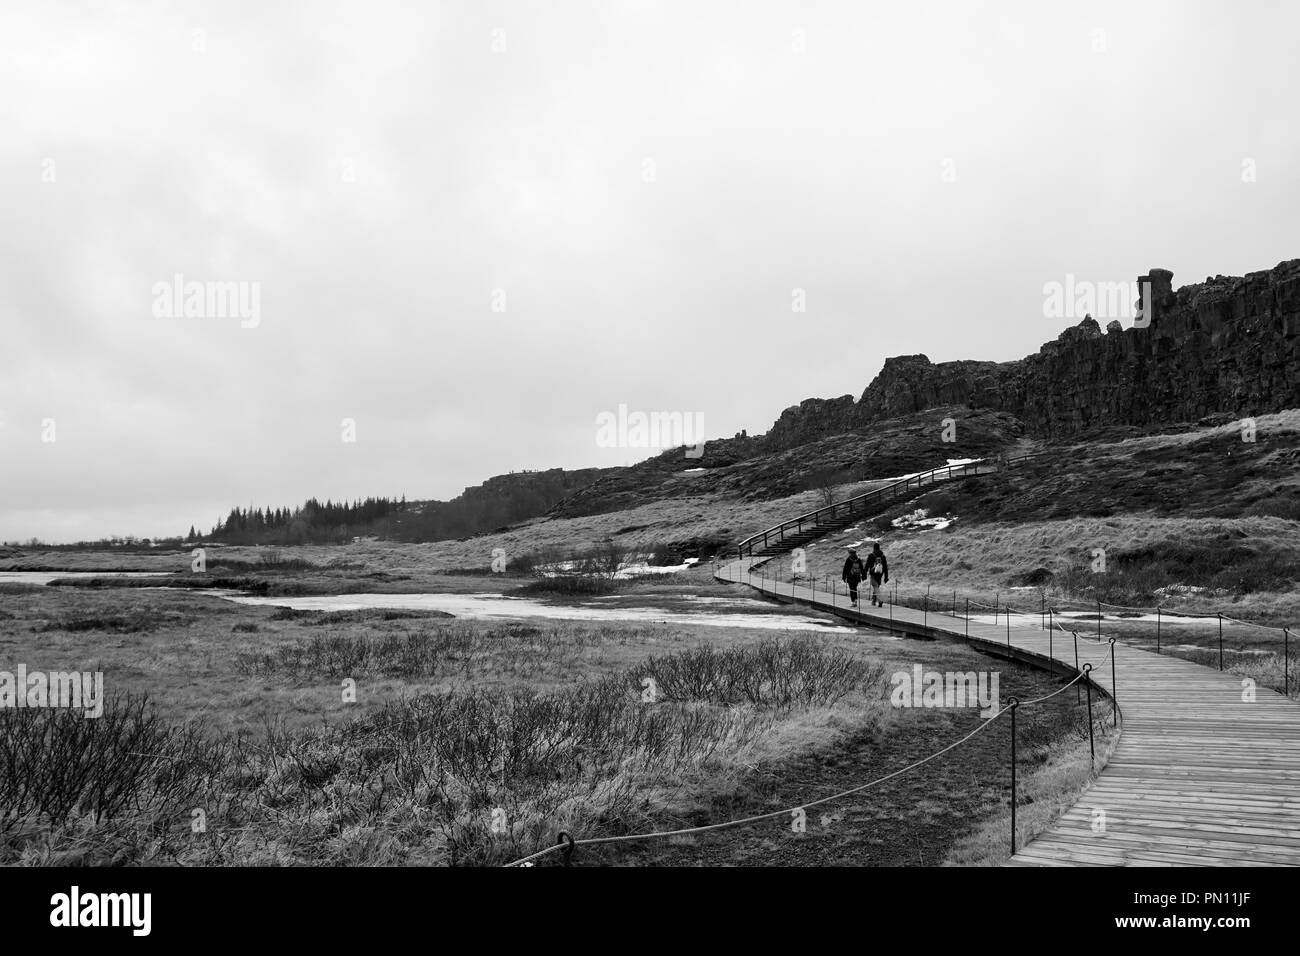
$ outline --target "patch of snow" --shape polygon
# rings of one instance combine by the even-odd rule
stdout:
[[[958,519],[954,516],[936,517],[929,517],[927,509],[917,509],[912,512],[895,519],[890,523],[893,527],[902,530],[941,530],[948,527]]]
[[[1104,614],[1103,618],[1109,622],[1119,621],[1124,623],[1141,622],[1154,623],[1160,620],[1166,625],[1172,624],[1213,627],[1218,627],[1217,617],[1184,616],[1171,612],[1162,612],[1160,616],[1154,613],[1126,613],[1122,615]],[[1097,619],[1096,612],[1080,611],[1068,611],[1056,610],[1055,615],[1057,620],[1066,619],[1092,623],[1094,627]]]
[[[612,576],[617,579],[624,580],[640,576],[672,573],[687,570],[700,562],[698,557],[684,558],[683,564],[668,566],[660,566],[652,565],[644,558],[638,561],[623,562]],[[550,578],[578,570],[581,563],[569,560],[537,566],[536,571],[542,576]]]
[[[1216,589],[1207,587],[1175,584],[1154,589],[1153,593],[1161,595],[1178,594],[1225,594],[1229,593],[1229,589]]]
[[[670,566],[656,566],[643,562],[625,564],[612,576],[616,579],[627,580],[636,577],[680,572],[689,568],[699,559],[687,559],[685,564]]]

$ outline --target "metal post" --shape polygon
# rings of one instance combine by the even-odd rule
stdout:
[[[566,831],[560,831],[557,841],[557,845],[563,844],[567,844],[562,852],[563,866],[567,867],[571,866],[571,862],[574,850],[576,844],[571,834]]]
[[[1050,621],[1051,611],[1049,608],[1049,627],[1048,631],[1049,635],[1049,659],[1054,660],[1053,642],[1054,640],[1054,622]]]
[[[1009,650],[1011,646],[1010,629],[1010,616],[1011,610],[1009,604],[1006,610],[1006,614],[1004,615],[1006,623],[1007,643]]]
[[[956,605],[955,602],[956,594],[954,588],[953,593],[952,606],[952,610],[951,615],[955,618],[955,609]]]
[[[1095,771],[1095,749],[1092,710],[1091,681],[1089,673],[1093,665],[1089,663],[1084,665],[1084,672],[1085,676],[1084,680],[1087,690],[1088,716],[1090,747],[1090,760]]]
[[[1013,855],[1016,851],[1016,810],[1017,798],[1016,775],[1016,709],[1019,703],[1016,697],[1010,697],[1008,703],[1011,713],[1011,851]]]
[[[1289,680],[1289,629],[1284,626],[1284,696],[1289,696],[1290,685]]]
[[[1218,616],[1219,642],[1219,669],[1223,671],[1223,655],[1222,632],[1222,615],[1219,611]]]
[[[1157,606],[1157,653],[1161,653],[1161,609]]]
[[[1118,725],[1118,717],[1117,694],[1115,655],[1115,638],[1109,639],[1112,670],[1112,691],[1111,693],[1113,705],[1114,726]]]
[[[1074,644],[1074,652],[1076,673],[1079,669],[1078,646],[1078,635],[1077,630],[1072,630],[1071,632],[1073,636]],[[1077,703],[1080,695],[1076,684],[1076,701]]]
[[[996,627],[998,616],[998,611],[1000,600],[1000,592],[995,593],[995,602],[994,606],[995,610],[995,619],[994,623]]]
[[[1101,604],[1099,600],[1097,602],[1097,642],[1100,643],[1101,639],[1101,621],[1102,619]]]
[[[965,618],[965,636],[969,638],[969,598],[966,599]]]
[[[930,585],[927,585],[927,589],[924,600],[923,625],[928,627],[928,598],[930,587]]]

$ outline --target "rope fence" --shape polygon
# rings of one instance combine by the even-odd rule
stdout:
[[[1025,702],[1009,697],[1007,706],[970,734],[926,758],[868,784],[806,804],[805,808],[842,798],[919,767],[965,742],[1006,714],[1011,720],[1011,849],[1016,852],[1016,729],[1016,711],[1021,707],[1042,704],[1074,686],[1078,695],[1086,688],[1090,752],[1095,770],[1095,743],[1092,692],[1095,685],[1092,660],[1080,662],[1079,629],[1067,629],[1060,620],[1076,620],[1079,614],[1093,614],[1097,620],[1095,642],[1084,646],[1095,648],[1103,641],[1102,624],[1108,611],[1121,623],[1142,625],[1148,621],[1123,621],[1124,612],[1155,616],[1156,653],[1161,653],[1162,628],[1184,626],[1187,619],[1217,622],[1219,670],[1224,670],[1223,632],[1225,624],[1282,634],[1283,694],[1290,697],[1292,683],[1289,666],[1289,628],[1242,620],[1218,611],[1183,610],[1163,603],[1152,606],[1126,606],[1103,601],[1056,598],[1049,603],[1044,590],[1038,590],[1038,608],[1013,607],[998,594],[991,605],[964,595],[959,612],[957,588],[942,588],[936,594],[932,583],[912,594],[905,588],[900,602],[898,579],[891,588],[881,587],[892,625],[896,606],[922,610],[922,626],[928,626],[929,614],[964,621],[968,637],[972,612],[992,611],[994,624],[1005,624],[1008,648],[1012,647],[1011,630],[1035,629],[1033,618],[1038,617],[1037,631],[1047,634],[1049,659],[1056,660],[1053,647],[1058,634],[1073,643],[1075,677],[1051,693]],[[779,559],[787,528],[803,534],[806,520],[815,529],[821,524],[819,511],[760,533],[741,543],[738,562],[726,566],[738,570],[722,579],[747,583],[780,598],[788,584],[790,598],[796,599],[801,575],[791,570],[787,583],[776,566],[769,570],[769,563]],[[510,865],[520,865],[565,847],[566,864],[574,846],[681,835],[742,825],[794,813],[801,808],[795,807],[739,820],[676,831],[575,841],[565,833],[558,844]],[[805,574],[801,585],[811,590],[815,607],[819,591],[830,594],[832,608],[839,608],[840,581],[832,574]],[[1123,716],[1117,699],[1115,636],[1108,637],[1105,650],[1111,669],[1110,691],[1115,728]],[[861,598],[872,596],[869,579],[860,583],[858,601],[852,601],[846,584],[843,594],[846,607],[860,607]],[[876,502],[897,489],[910,490],[902,484],[871,492],[853,501]],[[934,482],[942,468],[924,476]],[[754,554],[761,536],[762,552]],[[745,561],[746,547],[751,560]]]
[[[993,611],[994,623],[1003,623],[1007,630],[1007,645],[1012,647],[1011,630],[1034,629],[1033,617],[1039,616],[1038,631],[1047,633],[1049,658],[1055,660],[1054,644],[1058,634],[1073,644],[1075,677],[1053,693],[1031,701],[1019,702],[1013,697],[997,717],[1009,713],[1012,724],[1012,788],[1015,792],[1015,714],[1018,707],[1041,703],[1075,686],[1078,695],[1086,688],[1090,755],[1095,769],[1095,726],[1093,703],[1093,661],[1080,661],[1079,629],[1067,629],[1061,620],[1074,620],[1073,615],[1092,612],[1096,618],[1095,642],[1085,641],[1085,648],[1096,648],[1103,640],[1102,623],[1108,611],[1155,613],[1156,652],[1161,653],[1161,631],[1165,625],[1178,627],[1182,618],[1217,622],[1219,670],[1224,670],[1223,630],[1225,625],[1247,627],[1275,634],[1282,633],[1283,694],[1290,697],[1292,685],[1289,666],[1289,627],[1278,627],[1243,620],[1218,612],[1200,612],[1163,606],[1125,606],[1102,601],[1054,600],[1049,604],[1041,590],[1038,609],[1011,606],[997,595],[993,604],[964,597],[959,614],[957,589],[942,589],[936,602],[933,585],[927,585],[924,591],[903,592],[903,600],[921,605],[924,626],[930,613],[965,621],[967,637],[972,610]],[[777,555],[768,555],[750,565],[737,562],[738,573],[732,579],[780,596],[786,584],[775,570],[769,573],[768,565]],[[1111,667],[1110,695],[1114,724],[1117,728],[1123,715],[1116,695],[1115,636],[1108,637],[1105,650]],[[802,585],[811,590],[816,602],[819,581],[832,598],[832,607],[838,607],[839,583],[834,577],[809,574]],[[899,586],[896,580],[893,587],[880,589],[887,600],[891,625],[895,607],[909,606],[899,601]],[[794,598],[800,583],[793,573],[789,582],[790,596]],[[1012,803],[1012,853],[1016,842],[1014,795]],[[793,808],[753,819],[766,819],[792,812]],[[939,753],[964,743],[967,736]],[[859,590],[871,594],[868,581]],[[1147,622],[1120,622],[1115,623],[1146,624]],[[836,799],[843,795],[835,795],[822,801]],[[850,600],[845,586],[844,600]]]
[[[1011,793],[1011,854],[1017,851],[1016,807],[1017,803],[1016,760],[1016,713],[1019,708],[1042,704],[1056,697],[1072,687],[1086,686],[1088,694],[1088,724],[1090,751],[1095,770],[1095,721],[1092,714],[1092,690],[1094,683],[1089,675],[1093,666],[1089,661],[1081,669],[1077,667],[1075,676],[1053,692],[1023,702],[1013,696],[1008,698],[1007,703],[968,734],[939,750],[904,767],[861,785],[804,803],[782,809],[712,824],[645,833],[576,839],[566,831],[562,830],[556,843],[534,853],[506,864],[507,867],[532,866],[534,861],[560,851],[564,852],[564,865],[569,865],[574,851],[579,846],[593,846],[686,836],[732,828],[783,817],[793,817],[797,813],[859,793],[919,768],[952,751],[984,731],[1005,715],[1009,715],[1011,723],[1010,742]],[[1121,713],[1115,693],[1114,672],[1114,639],[1109,644],[1112,672],[1111,697],[1117,727]]]
[[[998,711],[987,718],[974,730],[939,750],[906,766],[861,785],[804,803],[778,810],[712,824],[646,833],[576,839],[563,830],[557,843],[504,865],[510,867],[530,865],[536,860],[559,851],[564,851],[566,867],[570,863],[573,851],[579,846],[593,846],[686,836],[732,828],[783,817],[792,818],[798,813],[865,791],[921,767],[959,747],[987,729],[1006,714],[1011,716],[1011,768],[1012,772],[1011,817],[1011,853],[1017,852],[1015,813],[1017,798],[1015,770],[1016,758],[1015,714],[1018,708],[1040,704],[1052,699],[1079,682],[1088,682],[1086,673],[1081,671],[1067,683],[1051,693],[1026,701],[1011,697]],[[1090,712],[1090,747],[1093,729]]]
[[[993,624],[1006,627],[1008,644],[1012,629],[1050,630],[1052,620],[1059,616],[1068,620],[1082,613],[1095,620],[1094,641],[1103,641],[1103,623],[1121,638],[1132,628],[1154,626],[1152,633],[1136,636],[1139,644],[1153,637],[1155,653],[1166,653],[1166,630],[1191,627],[1187,619],[1206,622],[1198,628],[1218,625],[1212,641],[1204,631],[1182,634],[1187,645],[1173,650],[1174,655],[1187,657],[1190,650],[1218,656],[1214,661],[1221,672],[1258,658],[1264,674],[1262,680],[1289,697],[1300,688],[1300,679],[1291,677],[1289,644],[1291,627],[1270,625],[1239,619],[1221,612],[1192,611],[1166,606],[1126,606],[1107,602],[1054,598],[1049,604],[1043,591],[1039,593],[1038,607],[1012,606],[997,594],[992,604],[962,595],[958,606],[958,589],[947,587],[936,590],[933,585],[901,587],[897,581],[880,588],[892,622],[896,606],[922,611],[924,627],[931,615],[965,620],[968,637],[972,613],[992,612]],[[754,574],[740,562],[740,574],[733,580],[754,585],[779,597],[787,586],[794,597],[798,586],[809,587],[814,593],[830,593],[833,607],[850,606],[847,587],[830,575],[787,576],[766,566],[779,556],[769,555],[754,563]],[[1230,633],[1233,627],[1248,628],[1280,638],[1281,647],[1231,649],[1224,646],[1225,628]],[[1105,610],[1154,614],[1154,620],[1135,621],[1105,615]],[[1282,674],[1268,672],[1280,662]],[[869,593],[869,584],[863,582],[858,589]],[[1228,655],[1236,655],[1235,663]]]

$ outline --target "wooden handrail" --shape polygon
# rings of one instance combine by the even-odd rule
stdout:
[[[805,521],[820,524],[820,517],[828,513],[833,517],[838,510],[847,507],[851,515],[859,504],[876,503],[893,498],[913,487],[918,488],[927,483],[933,484],[941,475],[946,480],[996,472],[1000,466],[1007,467],[1016,463],[1039,457],[1045,453],[1034,453],[990,460],[980,459],[958,465],[945,465],[894,482],[890,484],[815,510],[788,520],[750,536],[739,543],[738,552],[742,559],[747,552],[752,557],[756,542],[762,538],[763,548],[769,547],[769,538],[778,534],[783,541],[787,528],[801,527]]]

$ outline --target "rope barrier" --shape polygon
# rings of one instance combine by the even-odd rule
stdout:
[[[1058,614],[1074,611],[1094,611],[1099,606],[1103,608],[1149,612],[1158,612],[1170,618],[1182,617],[1210,620],[1221,618],[1224,622],[1283,634],[1288,628],[1242,620],[1215,612],[1201,612],[1180,609],[1164,605],[1150,606],[1135,606],[1114,604],[1107,602],[1091,602],[1072,599],[1059,599],[1047,608]],[[975,599],[969,599],[969,607],[991,609],[1000,614],[1010,612],[1012,617],[1031,618],[1036,614],[1041,616],[1042,611],[1018,610],[1006,604],[991,605]],[[945,614],[951,617],[960,617],[961,613],[954,613],[949,605],[938,604],[930,610],[937,614]],[[913,594],[903,594],[909,598],[924,598],[925,592],[919,590]],[[753,566],[773,560],[773,556],[769,556],[754,562]],[[1026,627],[1032,626],[1012,620],[1011,627]],[[727,578],[736,581],[744,573],[743,568],[739,576]],[[1177,621],[1169,621],[1170,626],[1177,626]]]
[[[812,808],[863,791],[921,766],[954,749],[972,738],[993,724],[1008,709],[1002,708],[996,714],[982,722],[974,731],[944,748],[903,768],[859,786],[809,802],[796,805],[785,809],[720,823],[660,832],[583,839],[573,841],[572,846],[589,846],[686,835],[723,829],[790,815],[796,810]],[[506,865],[517,866],[562,848],[564,844],[558,843],[541,851]]]
[[[1010,707],[1001,707],[997,713],[986,719],[973,731],[938,751],[897,770],[864,784],[824,797],[779,810],[718,823],[665,831],[583,839],[560,842],[505,865],[509,867],[519,866],[562,849],[584,846],[592,846],[689,835],[731,828],[780,817],[788,817],[797,810],[805,810],[864,791],[920,767],[957,748],[985,730],[1010,711]],[[1018,702],[1017,706],[1029,706],[1050,700],[1084,678],[1084,673],[1080,672],[1075,678],[1053,692],[1038,698]]]
[[[790,816],[796,811],[809,809],[859,793],[916,769],[959,747],[992,725],[1005,714],[1014,712],[1016,707],[1036,705],[1050,700],[1085,679],[1092,665],[1088,663],[1075,677],[1049,694],[1026,701],[1018,701],[1012,697],[1013,704],[1001,708],[968,734],[938,751],[897,770],[864,784],[804,803],[778,810],[713,824],[640,834],[632,834],[576,840],[566,833],[560,835],[565,838],[553,845],[506,864],[506,868],[522,866],[563,849],[567,856],[576,846],[594,846],[690,835],[732,828],[771,819]],[[1112,663],[1114,659],[1114,640],[1109,645]],[[1064,633],[1071,633],[1058,623],[1056,627]],[[978,606],[993,607],[979,602],[973,602]],[[1020,612],[1030,617],[1029,612]]]
[[[1166,605],[1148,606],[1133,606],[1112,604],[1107,602],[1091,602],[1067,599],[1057,601],[1051,608],[1059,613],[1063,610],[1077,610],[1081,611],[1094,610],[1097,606],[1121,610],[1132,610],[1150,612],[1158,612],[1169,617],[1185,617],[1207,619],[1215,619],[1221,616],[1224,621],[1261,629],[1282,632],[1285,628],[1276,626],[1266,625],[1234,618],[1217,612],[1201,612],[1180,609]],[[1066,608],[1070,604],[1078,605],[1076,608]]]
[[[1082,671],[1067,683],[1053,692],[1042,697],[1020,702],[1020,706],[1025,706],[1040,703],[1056,696],[1076,683],[1084,678],[1084,674]]]
[[[1096,600],[1091,602],[1074,599],[1061,599],[1048,606],[1044,603],[1044,591],[1039,589],[1041,609],[1014,611],[1008,603],[990,605],[978,600],[965,599],[967,621],[970,607],[992,609],[997,614],[1005,614],[1007,627],[1033,627],[1023,619],[1013,625],[1011,618],[1013,614],[1030,622],[1035,614],[1039,615],[1038,631],[1051,634],[1055,628],[1074,639],[1077,675],[1055,691],[1023,703],[1012,697],[1008,706],[1001,709],[969,734],[939,751],[899,770],[863,785],[798,806],[721,823],[654,833],[594,838],[576,841],[569,837],[568,851],[577,845],[597,845],[693,834],[733,827],[789,815],[798,810],[818,806],[862,791],[917,768],[965,743],[1005,713],[1010,712],[1012,723],[1012,851],[1015,852],[1015,817],[1014,813],[1015,767],[1015,708],[1047,702],[1083,680],[1089,689],[1089,737],[1091,750],[1094,720],[1092,716],[1091,690],[1095,683],[1091,675],[1094,665],[1090,660],[1080,666],[1078,659],[1078,632],[1066,630],[1058,620],[1044,629],[1040,619],[1050,611],[1053,615],[1071,612],[1093,611],[1097,613],[1097,641],[1101,640],[1101,609],[1132,611],[1177,617],[1218,619],[1220,627],[1220,666],[1222,670],[1222,626],[1224,622],[1270,631],[1288,632],[1287,628],[1265,625],[1225,616],[1220,612],[1202,613],[1163,606],[1127,606]],[[1111,637],[1108,642],[1111,667],[1111,686],[1109,695],[1117,726],[1121,711],[1117,700],[1115,683],[1116,637]],[[934,609],[935,613],[958,619],[963,616],[956,611],[956,591],[952,590],[952,606],[940,601]],[[564,847],[561,843],[508,865],[520,865]],[[925,591],[917,593],[916,598],[923,598],[926,614],[930,612],[930,585]],[[898,600],[898,584],[894,585],[891,608]],[[793,596],[796,580],[792,575],[790,592]],[[774,579],[772,590],[775,594],[777,583]],[[751,550],[750,568],[754,567]],[[743,578],[743,556],[740,561]],[[766,592],[766,586],[760,586],[760,590]]]
[[[1225,616],[1223,618],[1224,621],[1266,630],[1282,632],[1286,631],[1286,628],[1264,625],[1253,622],[1245,621]]]
[[[572,850],[576,846],[592,846],[690,835],[730,828],[781,817],[787,817],[798,810],[805,810],[864,791],[920,767],[957,748],[994,724],[1000,717],[1010,712],[1011,707],[1001,707],[997,712],[986,719],[973,731],[938,751],[897,770],[864,784],[828,796],[775,811],[708,825],[639,834],[633,834],[562,841],[520,859],[507,863],[506,867],[520,866],[562,849]],[[1084,678],[1086,674],[1081,670],[1074,678],[1053,692],[1027,701],[1018,701],[1016,706],[1022,707],[1042,703],[1057,696]]]

